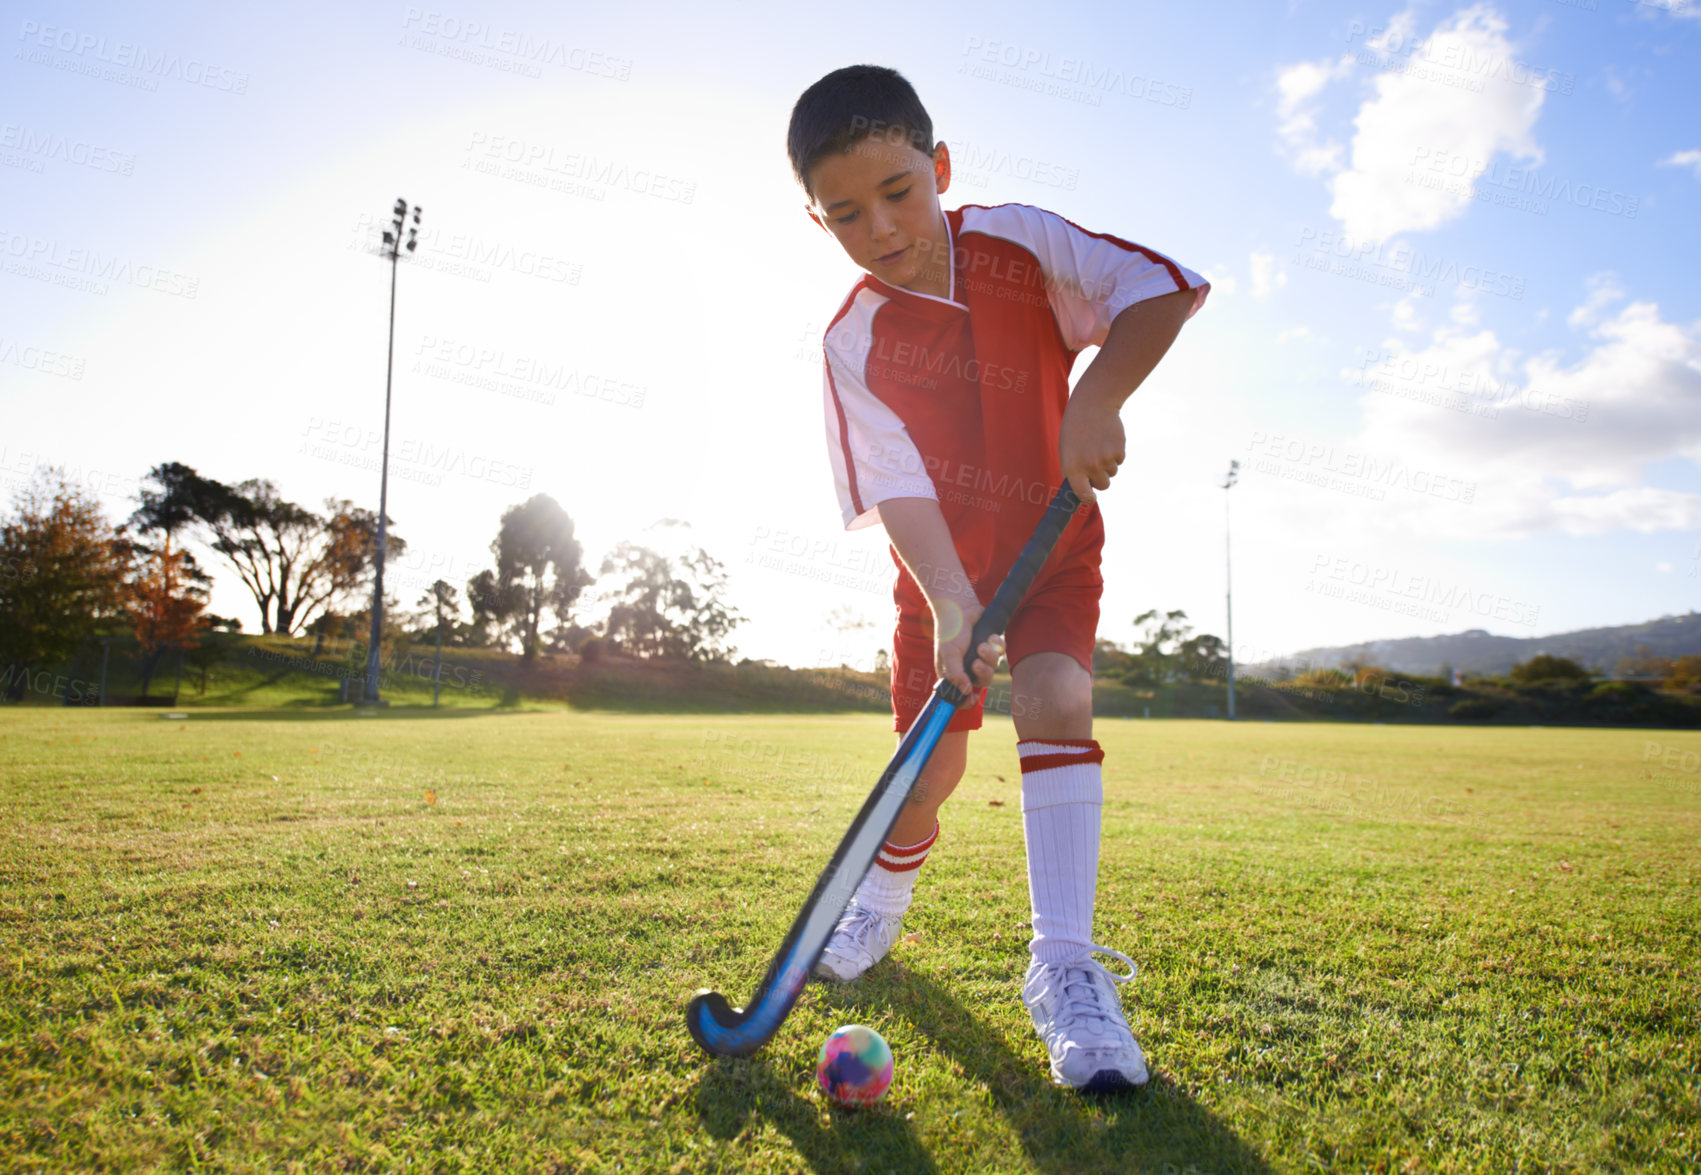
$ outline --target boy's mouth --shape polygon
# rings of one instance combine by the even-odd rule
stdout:
[[[875,258],[878,263],[889,266],[903,257],[908,251],[909,247],[906,246],[891,253]]]

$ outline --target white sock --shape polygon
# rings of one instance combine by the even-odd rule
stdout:
[[[913,845],[901,846],[886,841],[859,887],[856,896],[858,905],[886,916],[901,916],[910,905],[915,879],[938,835],[937,820],[933,830],[924,840]]]
[[[1086,956],[1093,944],[1092,931],[1098,866],[1103,793],[1101,771],[1103,752],[1095,740],[1023,740],[1017,745],[1023,768],[1022,803],[1034,936],[1030,943],[1031,954],[1042,963],[1062,963]]]

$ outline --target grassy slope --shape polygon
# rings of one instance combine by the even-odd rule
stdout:
[[[697,986],[747,993],[891,745],[881,718],[543,714],[356,717],[204,712],[178,723],[144,712],[0,711],[7,817],[0,853],[0,1152],[13,1169],[306,1169],[855,1171],[1688,1170],[1698,1162],[1698,774],[1680,767],[1701,735],[1659,735],[1680,766],[1663,769],[1643,733],[1105,721],[1107,822],[1097,936],[1142,963],[1125,999],[1156,1073],[1146,1092],[1120,1101],[1084,1101],[1052,1089],[1017,995],[1027,933],[1017,784],[1007,723],[979,737],[906,929],[919,934],[856,986],[812,986],[774,1044],[752,1061],[708,1062],[688,1040],[679,1011]],[[812,1087],[813,1050],[834,1026],[873,1023],[895,1046],[899,1076],[889,1101],[866,1113],[829,1109]]]
[[[531,663],[499,649],[444,649],[439,704],[445,709],[520,710],[560,707],[645,713],[763,713],[890,712],[886,675],[839,669],[795,669],[750,663],[697,665],[626,660],[579,663],[577,658],[546,655]],[[1515,692],[1495,683],[1474,682],[1466,689],[1394,679],[1362,689],[1272,688],[1256,680],[1242,680],[1236,693],[1240,717],[1284,721],[1372,721],[1427,724],[1572,725],[1686,729],[1701,728],[1701,697],[1628,685],[1553,685]],[[207,672],[204,693],[199,669],[188,667],[176,704],[180,708],[243,706],[312,709],[335,705],[342,676],[364,677],[361,647],[335,641],[314,658],[312,639],[223,633],[210,636],[207,650],[219,655]],[[1179,683],[1153,690],[1129,688],[1107,673],[1094,682],[1095,712],[1103,717],[1218,718],[1227,708],[1223,682]],[[392,706],[429,706],[432,699],[433,649],[416,645],[393,654],[381,679],[381,693]],[[86,660],[31,673],[23,704],[61,708],[60,697],[80,699],[98,694],[98,659],[86,652]],[[988,713],[1022,712],[1007,674],[993,684]],[[115,673],[107,686],[111,694],[139,693],[139,682]],[[1465,717],[1451,711],[1465,698],[1481,712]],[[169,695],[174,673],[164,673],[154,693]]]
[[[583,709],[614,709],[639,712],[890,712],[885,676],[840,669],[793,670],[756,664],[698,665],[621,660],[580,664],[573,658],[546,655],[530,665],[515,654],[493,649],[445,648],[442,657],[439,705],[446,709],[558,709],[564,704]],[[208,668],[203,692],[200,669],[186,666],[176,705],[182,709],[238,706],[313,709],[336,705],[342,676],[365,676],[360,649],[338,641],[313,657],[311,638],[219,633],[206,638],[217,658]],[[63,697],[79,700],[99,694],[98,646],[86,662],[55,665],[32,673],[21,701],[25,706],[64,709]],[[429,706],[432,701],[433,649],[425,644],[400,650],[387,663],[381,679],[381,694],[392,706]],[[139,682],[114,672],[108,688],[112,694],[139,693]],[[175,671],[161,674],[151,692],[158,698],[170,696]]]

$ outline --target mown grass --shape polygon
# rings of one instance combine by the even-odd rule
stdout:
[[[1053,1089],[1017,994],[1029,932],[1011,727],[995,719],[979,737],[895,955],[854,986],[812,985],[773,1044],[751,1061],[709,1061],[686,1036],[680,1010],[698,986],[746,995],[891,746],[880,716],[669,717],[574,713],[390,715],[206,712],[175,722],[141,711],[0,712],[0,1166],[20,1170],[938,1171],[1693,1170],[1698,1161],[1701,814],[1700,734],[1102,721],[1108,799],[1097,936],[1141,962],[1124,998],[1155,1074],[1135,1096],[1090,1101]],[[870,1112],[831,1108],[812,1086],[814,1050],[833,1028],[851,1020],[877,1026],[899,1058],[892,1096]]]

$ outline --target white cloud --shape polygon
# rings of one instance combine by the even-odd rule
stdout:
[[[1584,328],[1593,326],[1599,322],[1603,310],[1614,303],[1623,300],[1626,295],[1611,273],[1594,274],[1589,280],[1590,292],[1588,298],[1567,316],[1567,323],[1574,328]]]
[[[1291,341],[1311,338],[1310,328],[1303,326],[1282,330],[1276,337],[1277,345],[1284,345]]]
[[[1500,152],[1538,164],[1544,156],[1532,133],[1545,96],[1541,73],[1519,61],[1505,21],[1493,8],[1479,4],[1457,11],[1424,38],[1417,37],[1415,10],[1399,13],[1358,52],[1334,60],[1305,61],[1280,69],[1276,79],[1279,149],[1302,175],[1327,176],[1332,198],[1330,211],[1352,238],[1380,242],[1402,231],[1432,229],[1462,216],[1473,204],[1475,183]],[[1373,94],[1357,111],[1349,161],[1343,161],[1343,145],[1320,126],[1321,97],[1331,81],[1352,76],[1359,64],[1377,71]]]
[[[1395,304],[1390,315],[1392,325],[1396,330],[1405,331],[1415,331],[1421,329],[1421,323],[1418,317],[1416,307],[1410,298],[1402,298]]]
[[[1264,298],[1272,292],[1285,286],[1288,279],[1285,269],[1278,268],[1275,254],[1259,252],[1251,254],[1249,259],[1250,269],[1251,291],[1254,298]]]
[[[1675,152],[1665,159],[1659,161],[1659,166],[1672,166],[1690,168],[1697,180],[1701,180],[1701,149],[1690,149]]]
[[[1601,534],[1629,530],[1646,533],[1662,530],[1687,530],[1701,527],[1701,496],[1651,487],[1638,487],[1596,496],[1559,498],[1551,502],[1551,526],[1572,535]]]
[[[1469,509],[1446,509],[1409,499],[1380,502],[1365,525],[1480,539],[1546,532],[1574,534],[1701,529],[1701,495],[1647,484],[1648,467],[1675,459],[1701,463],[1701,322],[1686,327],[1666,321],[1652,302],[1628,301],[1610,278],[1596,278],[1584,304],[1569,320],[1586,333],[1582,355],[1523,354],[1477,324],[1452,321],[1434,330],[1426,344],[1414,348],[1396,336],[1350,378],[1362,387],[1363,427],[1349,443],[1368,452],[1396,454],[1410,466],[1468,479],[1478,487]]]
[[[1636,7],[1647,17],[1654,18],[1660,11],[1679,18],[1701,20],[1701,4],[1693,0],[1635,0]]]
[[[1332,173],[1340,168],[1341,143],[1331,140],[1320,140],[1317,122],[1317,99],[1330,81],[1346,76],[1352,72],[1351,58],[1343,58],[1340,62],[1331,64],[1328,60],[1301,63],[1282,69],[1277,78],[1279,124],[1276,132],[1285,154],[1298,172],[1305,175]]]
[[[1390,52],[1375,83],[1376,96],[1362,106],[1356,118],[1350,165],[1333,177],[1331,214],[1341,221],[1349,237],[1380,241],[1402,231],[1434,228],[1461,216],[1473,201],[1474,183],[1500,152],[1539,163],[1543,155],[1531,132],[1546,95],[1541,86],[1528,84],[1530,71],[1516,67],[1516,46],[1506,38],[1506,22],[1492,9],[1479,5],[1458,12],[1424,40],[1383,38]]]
[[[1673,574],[1674,568],[1671,563],[1664,561],[1658,561],[1655,566],[1656,572],[1663,574]]]

